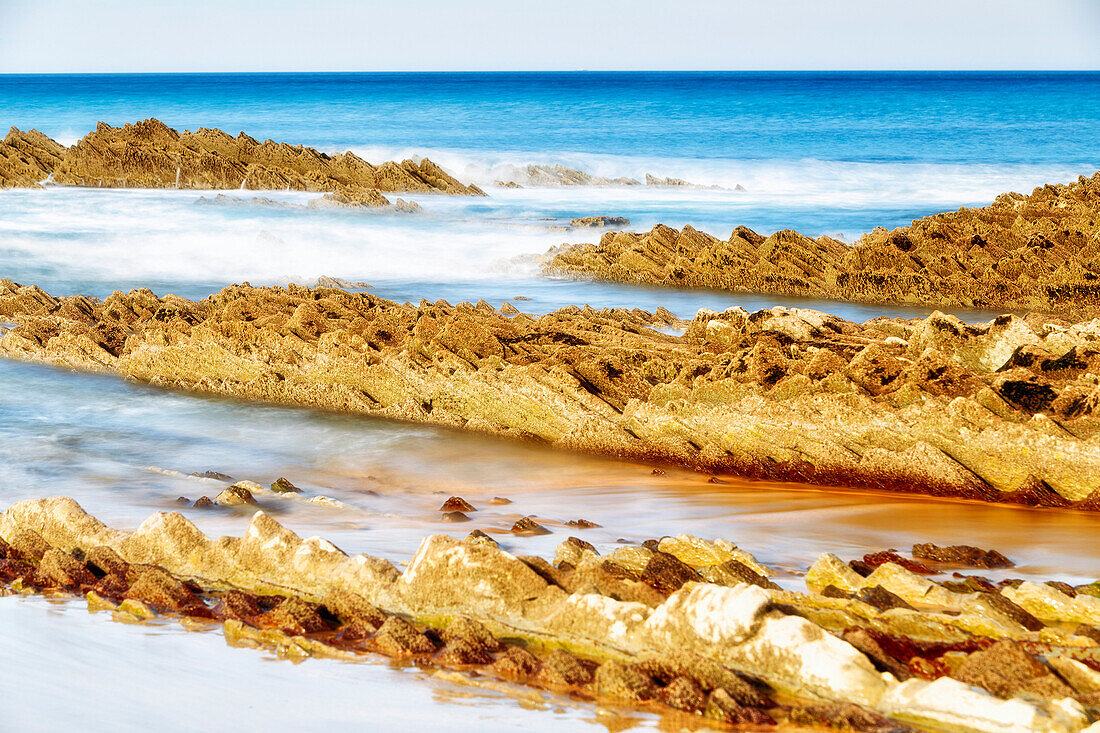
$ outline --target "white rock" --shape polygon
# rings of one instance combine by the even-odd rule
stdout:
[[[1045,710],[1021,699],[1002,700],[980,689],[968,686],[956,680],[946,677],[930,682],[914,678],[893,687],[884,695],[878,706],[879,711],[897,719],[929,726],[993,733],[1076,733],[1088,722],[1082,707],[1074,701],[1066,700],[1050,705]]]

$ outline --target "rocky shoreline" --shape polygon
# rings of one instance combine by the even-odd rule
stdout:
[[[218,129],[177,132],[154,118],[117,128],[104,123],[68,149],[35,129],[25,133],[13,127],[0,145],[0,188],[39,188],[44,180],[60,185],[109,188],[169,188],[203,190],[289,190],[326,192],[325,202],[333,205],[390,206],[383,193],[438,193],[485,196],[477,186],[464,185],[427,159],[371,164],[350,152],[330,155],[306,146],[257,140],[242,132],[236,138]]]
[[[538,318],[482,302],[398,304],[375,296],[329,288],[232,286],[199,302],[138,290],[100,300],[84,297],[54,298],[37,288],[0,280],[0,319],[18,324],[0,337],[0,355],[80,369],[106,371],[155,386],[308,406],[457,428],[562,448],[756,478],[1082,510],[1100,510],[1100,323],[1008,316],[975,327],[939,313],[922,320],[877,319],[861,324],[802,309],[702,311],[689,323],[664,312],[567,308]],[[658,323],[686,327],[682,337],[656,331]]]
[[[110,610],[118,621],[141,622],[162,613],[196,629],[221,627],[230,644],[272,648],[291,659],[376,653],[463,675],[466,683],[492,689],[497,680],[675,716],[737,726],[822,726],[861,731],[1083,731],[1100,713],[1100,586],[1006,580],[994,584],[974,571],[1012,563],[998,553],[967,547],[916,546],[911,557],[887,550],[848,562],[823,554],[803,576],[809,592],[783,590],[768,578],[773,572],[732,543],[681,535],[620,547],[604,556],[582,539],[572,536],[559,545],[552,560],[509,553],[483,531],[460,540],[440,535],[428,537],[403,572],[383,558],[347,554],[319,537],[304,539],[258,510],[241,538],[208,538],[179,512],[157,512],[132,532],[109,529],[66,497],[18,502],[0,515],[0,592],[84,595],[91,610]],[[260,501],[273,509],[285,495],[269,491]],[[225,489],[251,496],[246,481]]]
[[[916,303],[936,306],[1060,313],[1079,318],[1100,316],[1100,172],[1066,185],[1045,185],[1029,195],[1003,193],[988,207],[936,214],[891,231],[880,227],[850,246],[827,235],[814,239],[786,229],[766,237],[741,226],[725,241],[688,227],[678,232],[662,225],[645,234],[608,233],[596,244],[564,245],[549,252],[543,269],[550,274],[681,288],[712,288],[740,292],[762,292],[876,303]]]

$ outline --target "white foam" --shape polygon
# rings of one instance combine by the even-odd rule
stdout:
[[[444,283],[498,277],[500,261],[509,262],[512,274],[533,274],[535,264],[511,262],[519,255],[539,254],[564,242],[593,242],[601,235],[598,230],[562,228],[573,216],[606,215],[629,216],[631,230],[642,231],[660,223],[678,228],[688,224],[722,238],[740,223],[766,234],[786,226],[810,234],[842,235],[851,240],[877,225],[898,226],[927,213],[987,203],[1004,190],[1028,191],[1044,182],[1073,179],[1071,172],[1025,167],[758,161],[704,161],[559,154],[556,161],[603,176],[643,176],[648,170],[702,184],[745,184],[747,192],[647,187],[575,187],[508,189],[486,187],[491,197],[401,196],[422,204],[424,214],[402,215],[372,211],[313,211],[267,206],[195,206],[195,201],[212,193],[181,190],[111,190],[52,187],[44,191],[0,191],[0,257],[7,277],[55,285],[59,282],[253,282],[261,285],[289,279],[305,282],[327,274],[351,280],[406,279]],[[508,155],[429,150],[425,151],[459,174],[477,164],[487,179],[502,165],[511,165]],[[300,204],[317,197],[317,193],[233,191],[220,193],[243,200],[258,197]],[[372,160],[402,158],[412,151],[376,150],[363,153]],[[556,162],[549,154],[538,162]]]
[[[1013,165],[834,161],[811,159],[796,160],[659,157],[608,155],[564,151],[510,152],[376,146],[355,148],[354,152],[371,161],[429,158],[463,180],[490,187],[496,180],[523,182],[524,169],[530,164],[560,165],[609,179],[624,177],[644,182],[646,174],[682,179],[694,184],[732,189],[741,184],[748,193],[771,198],[796,198],[807,204],[853,206],[914,205],[931,202],[957,206],[964,203],[987,202],[1003,191],[1016,190],[1026,193],[1046,183],[1073,180],[1080,174],[1091,175],[1094,171],[1055,165]]]

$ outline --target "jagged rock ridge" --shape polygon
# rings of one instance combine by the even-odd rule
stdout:
[[[1006,316],[976,327],[939,313],[923,320],[876,319],[860,325],[810,310],[775,308],[754,313],[701,311],[681,338],[648,329],[648,325],[676,320],[668,313],[567,308],[536,319],[522,313],[507,317],[486,303],[401,305],[367,294],[328,289],[230,287],[200,302],[138,290],[100,300],[83,297],[54,298],[38,289],[0,280],[0,317],[20,325],[0,338],[0,354],[79,368],[113,371],[128,378],[167,387],[285,402],[441,425],[535,441],[566,448],[754,477],[1080,509],[1100,509],[1100,320],[1082,323]]]
[[[833,555],[823,555],[805,577],[814,594],[783,592],[747,566],[754,558],[727,542],[668,536],[645,547],[622,547],[604,557],[574,537],[559,546],[554,565],[538,557],[516,557],[486,538],[427,537],[403,573],[381,557],[350,556],[320,537],[302,538],[259,510],[241,537],[209,538],[180,513],[156,513],[131,532],[110,529],[65,497],[19,502],[0,514],[0,581],[25,592],[38,588],[88,593],[89,608],[111,608],[135,621],[166,611],[224,622],[227,639],[275,644],[296,656],[335,654],[347,640],[390,655],[469,667],[488,665],[514,679],[534,678],[601,698],[637,705],[653,701],[729,723],[773,724],[773,714],[797,724],[826,724],[862,731],[908,731],[901,721],[945,731],[1028,730],[1067,733],[1084,730],[1097,711],[1096,638],[1100,604],[1089,586],[1071,596],[1050,586],[1023,582],[999,591],[953,591],[886,561],[864,578]],[[534,656],[524,642],[570,648]],[[395,614],[444,628],[429,635]],[[201,584],[217,587],[217,605],[211,610]],[[788,697],[783,706],[771,702],[772,692]],[[1077,634],[1061,629],[1075,623]]]
[[[351,200],[360,199],[376,204],[381,192],[434,192],[465,195],[485,195],[479,188],[462,184],[428,159],[371,164],[350,152],[330,155],[306,146],[266,141],[260,142],[242,132],[236,138],[216,129],[178,132],[156,119],[150,119],[116,128],[102,122],[72,148],[65,148],[36,130],[25,133],[13,128],[0,146],[0,186],[35,186],[52,173],[54,182],[65,185],[103,187],[282,190],[286,189],[334,193]]]
[[[1029,195],[1003,193],[988,207],[936,214],[891,231],[879,228],[861,238],[853,247],[825,235],[814,239],[786,229],[765,237],[742,225],[725,241],[688,227],[678,232],[662,225],[645,234],[606,233],[598,243],[556,247],[544,267],[548,272],[614,281],[831,298],[854,301],[1057,312],[1088,316],[1100,314],[1100,175],[1063,185],[1046,185]]]

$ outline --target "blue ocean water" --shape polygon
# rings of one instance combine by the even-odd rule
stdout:
[[[490,151],[595,153],[656,158],[826,160],[831,161],[1099,166],[1096,136],[1100,102],[1100,72],[572,72],[555,73],[210,74],[146,75],[0,75],[0,108],[3,122],[70,138],[82,135],[101,119],[115,124],[153,116],[180,128],[206,126],[324,147],[391,146]]]
[[[370,282],[386,295],[415,301],[422,296],[458,300],[529,295],[531,308],[548,309],[572,302],[652,308],[662,304],[686,315],[729,299],[587,284],[549,284],[514,258],[538,254],[564,242],[593,241],[600,232],[567,229],[570,218],[599,214],[627,216],[634,230],[687,225],[724,237],[741,223],[764,233],[790,227],[812,236],[827,234],[854,240],[876,226],[894,227],[938,211],[987,203],[999,193],[1073,178],[1100,169],[1100,73],[680,73],[573,73],[192,74],[162,75],[0,75],[0,125],[36,128],[71,145],[101,120],[116,125],[154,116],[179,129],[214,127],[338,152],[350,149],[374,162],[428,155],[462,180],[482,185],[490,198],[414,196],[426,213],[413,217],[233,206],[195,206],[202,193],[190,191],[99,191],[68,189],[0,192],[0,274],[62,293],[105,294],[143,284],[197,298],[236,280],[264,284],[329,275]],[[528,164],[561,164],[605,177],[673,177],[711,188],[603,187],[499,189],[494,181],[521,179]],[[830,309],[853,318],[904,312],[830,304]],[[288,191],[262,195],[302,204],[310,197]],[[748,308],[774,304],[776,299],[739,297]]]

